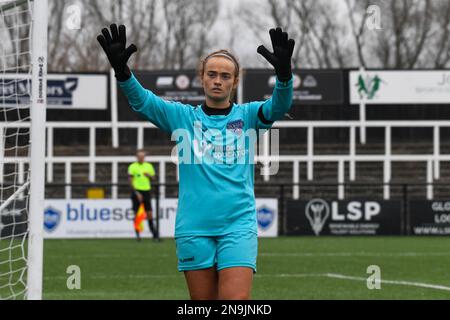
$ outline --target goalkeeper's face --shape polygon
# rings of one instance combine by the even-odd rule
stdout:
[[[211,57],[206,63],[202,77],[202,82],[205,93],[206,96],[210,99],[217,102],[229,101],[233,91],[235,90],[238,84],[238,77],[235,76],[236,72],[234,63],[229,59],[222,57]]]

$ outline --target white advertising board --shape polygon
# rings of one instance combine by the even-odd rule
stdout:
[[[44,220],[44,238],[135,238],[133,223],[134,216],[131,206],[131,200],[125,199],[112,200],[108,199],[97,200],[89,199],[46,199],[45,203]],[[258,224],[258,234],[262,237],[276,237],[278,233],[278,200],[270,198],[257,198],[256,203],[256,212]],[[177,206],[177,199],[168,198],[159,200],[160,211],[159,230],[160,237],[173,237]],[[152,237],[145,222],[142,237]],[[156,202],[153,198],[152,208],[156,208]]]
[[[47,109],[67,109],[71,110],[86,109],[101,109],[106,110],[107,106],[107,88],[108,78],[106,74],[53,74],[49,73],[47,77]],[[0,101],[0,106],[5,107],[17,107],[29,105],[30,101],[31,83],[30,76],[22,74],[2,74],[0,78],[0,96],[4,97]]]
[[[351,71],[349,76],[350,100],[350,104],[358,104],[362,102],[366,104],[450,104],[450,71],[430,71],[426,70],[420,71],[408,71],[367,71],[363,72],[357,71]]]

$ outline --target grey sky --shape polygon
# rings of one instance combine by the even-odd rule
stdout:
[[[271,27],[276,27],[271,19],[265,21],[270,15],[269,9],[266,1],[256,0],[220,0],[221,7],[219,16],[211,32],[211,37],[217,37],[216,41],[217,46],[212,49],[231,49],[238,57],[244,67],[258,67],[269,66],[266,60],[255,51],[260,44],[264,44],[269,50],[271,49],[270,38],[268,32]],[[255,8],[255,13],[261,13],[261,20],[264,26],[260,31],[259,35],[256,36],[241,20],[235,17],[239,12],[239,7],[243,5],[248,5]],[[337,19],[345,19],[343,15],[347,9],[343,0],[327,0],[332,4],[336,5],[339,11],[335,13]],[[231,41],[233,32],[235,35],[235,41]]]
[[[246,4],[254,4],[258,6],[258,0],[221,0],[221,6],[220,13],[211,33],[211,37],[217,37],[216,40],[217,45],[214,49],[228,49],[237,55],[243,66],[250,67],[264,66],[267,62],[257,54],[256,50],[259,45],[263,43],[255,37],[254,33],[245,26],[243,22],[234,15],[238,15],[239,5]],[[268,32],[271,26],[270,27],[268,22],[266,30],[261,30],[260,38],[266,37],[266,41],[265,45],[269,45],[270,41]]]

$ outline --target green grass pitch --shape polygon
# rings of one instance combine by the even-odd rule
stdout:
[[[258,271],[254,278],[252,299],[450,299],[450,237],[279,237],[279,238],[259,238]],[[145,238],[140,244],[132,239],[116,239],[112,240],[46,240],[44,247],[44,299],[189,299],[188,293],[183,274],[177,271],[176,266],[175,243],[173,239],[164,239],[159,244]],[[69,276],[66,272],[69,265],[78,265],[81,271],[81,289],[68,290],[66,281]],[[368,290],[366,278],[371,275],[366,272],[369,265],[378,265],[381,271],[381,289]]]

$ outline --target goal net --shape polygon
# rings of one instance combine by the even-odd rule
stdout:
[[[42,292],[42,229],[44,173],[45,159],[45,113],[46,93],[46,66],[47,0],[24,0],[8,1],[0,0],[0,178],[0,299],[40,299]]]

